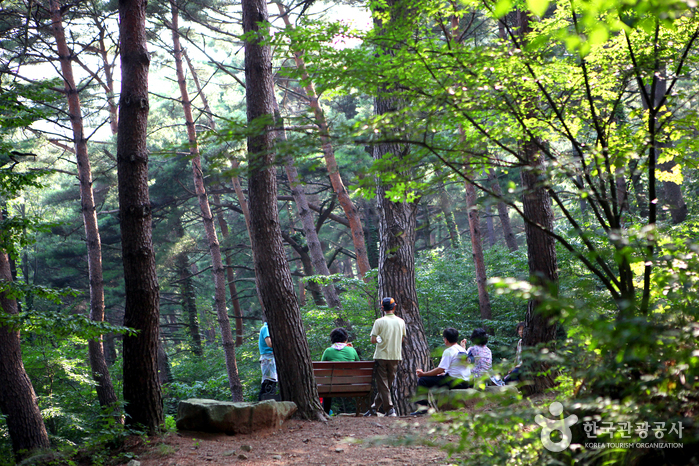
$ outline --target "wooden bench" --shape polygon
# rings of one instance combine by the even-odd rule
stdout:
[[[372,392],[372,384],[374,361],[353,361],[349,362],[339,361],[314,361],[313,364],[314,375],[317,383],[318,394],[322,397],[350,397],[355,398],[356,406],[356,415],[359,416],[361,412],[361,400]]]

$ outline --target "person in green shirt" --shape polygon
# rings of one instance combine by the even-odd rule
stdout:
[[[348,341],[349,337],[347,331],[343,328],[336,328],[330,333],[331,346],[326,349],[322,356],[321,361],[359,361],[360,359],[357,352]],[[325,396],[323,399],[323,407],[326,413],[330,413],[332,398]]]

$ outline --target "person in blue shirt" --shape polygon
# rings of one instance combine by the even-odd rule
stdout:
[[[260,331],[258,344],[259,348],[262,377],[262,381],[258,399],[260,402],[267,395],[275,395],[277,386],[277,375],[276,364],[273,352],[271,339],[267,322],[265,321]]]

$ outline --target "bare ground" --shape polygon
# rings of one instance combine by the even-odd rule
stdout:
[[[447,425],[433,422],[429,416],[389,418],[385,417],[353,417],[343,415],[334,417],[326,423],[296,420],[286,421],[280,429],[244,435],[209,434],[198,432],[182,432],[171,434],[149,443],[139,438],[132,438],[128,450],[136,454],[141,466],[237,465],[275,466],[284,465],[412,465],[447,464],[458,463],[456,457],[449,458],[444,447],[459,440],[446,432]]]

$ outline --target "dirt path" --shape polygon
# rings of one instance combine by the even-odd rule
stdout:
[[[229,436],[222,434],[208,434],[197,432],[182,432],[164,437],[160,443],[133,445],[132,449],[137,455],[141,466],[237,465],[275,466],[282,465],[408,465],[449,464],[459,462],[454,458],[449,459],[445,450],[440,447],[457,440],[454,436],[447,435],[445,425],[432,422],[428,416],[396,418],[358,417],[337,416],[327,423],[292,420],[285,422],[281,429],[246,435]]]

